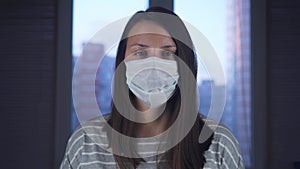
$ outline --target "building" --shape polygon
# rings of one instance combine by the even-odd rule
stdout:
[[[250,67],[251,63],[250,56],[250,0],[228,0],[228,17],[227,15],[228,36],[227,40],[228,44],[227,57],[229,65],[226,71],[227,75],[227,95],[228,99],[227,102],[228,106],[231,105],[227,111],[235,111],[236,121],[236,131],[234,131],[235,134],[240,143],[240,147],[243,155],[245,166],[250,169],[251,165],[251,161],[250,157],[251,151],[251,72]]]

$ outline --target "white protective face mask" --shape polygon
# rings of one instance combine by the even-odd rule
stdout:
[[[159,106],[166,102],[172,95],[178,82],[179,74],[178,75],[177,63],[175,60],[171,60],[163,59],[156,57],[149,57],[145,59],[130,60],[125,62],[126,67],[126,71],[127,83],[130,90],[141,100],[142,100],[145,105],[149,107],[154,108]]]

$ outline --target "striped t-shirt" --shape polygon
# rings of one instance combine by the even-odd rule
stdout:
[[[64,157],[61,164],[60,169],[116,169],[118,168],[111,150],[110,146],[108,146],[108,140],[106,134],[103,130],[104,122],[102,118],[98,118],[90,121],[82,125],[74,131],[68,142]],[[214,136],[211,144],[208,150],[203,153],[207,163],[204,164],[204,169],[244,169],[242,157],[240,152],[239,145],[237,141],[230,131],[230,130],[223,126],[210,122],[208,126],[214,128]],[[159,158],[159,155],[154,158],[153,154],[158,153],[157,148],[160,143],[156,140],[147,139],[139,143],[143,149],[138,153],[144,153],[144,158],[145,162],[142,162],[138,167],[138,169],[156,169],[159,160],[160,168],[169,168],[166,161]]]

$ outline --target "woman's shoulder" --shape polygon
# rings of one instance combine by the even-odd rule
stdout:
[[[237,140],[230,129],[226,126],[224,124],[218,123],[212,120],[204,119],[206,126],[207,126],[213,131],[214,135],[213,140],[216,141],[223,141],[227,140],[228,141],[233,142],[234,145],[238,145],[239,144]]]
[[[88,162],[88,163],[94,160],[96,163],[98,159],[94,158],[95,155],[100,154],[106,158],[100,158],[106,163],[111,163],[112,159],[111,151],[108,144],[107,135],[103,127],[108,123],[106,121],[109,117],[109,115],[99,117],[95,118],[88,121],[80,124],[72,134],[69,139],[67,145],[65,152],[65,156],[60,168],[69,168],[66,166],[79,166]],[[93,156],[93,158],[88,158],[88,156]]]
[[[69,141],[69,144],[73,142],[78,141],[82,138],[96,136],[104,136],[104,134],[106,138],[106,133],[104,129],[106,125],[108,125],[107,121],[110,117],[109,113],[108,115],[105,115],[94,118],[89,120],[85,122],[80,123],[74,131],[70,137],[68,143]]]
[[[244,168],[242,157],[238,141],[237,140],[229,128],[222,124],[216,123],[215,121],[204,119],[204,120],[206,124],[213,132],[213,138],[211,144],[209,148],[205,153],[206,158],[208,163],[215,164],[224,165],[226,169],[227,168]]]

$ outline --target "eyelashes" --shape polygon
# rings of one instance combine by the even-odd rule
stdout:
[[[141,49],[143,50],[139,50],[132,52],[134,53],[131,53],[129,57],[132,57],[132,59],[141,59],[149,57],[154,56],[164,59],[170,60],[174,60],[176,56],[175,52],[167,50],[157,49]]]

